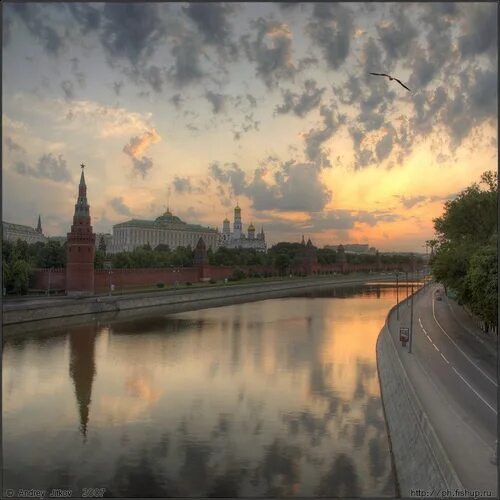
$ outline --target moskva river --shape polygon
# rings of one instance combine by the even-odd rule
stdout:
[[[123,321],[102,322],[97,319],[82,326],[44,332],[29,332],[4,339],[3,362],[3,433],[4,489],[10,496],[22,489],[36,489],[48,495],[54,490],[71,491],[72,496],[139,497],[211,497],[326,496],[334,497],[395,496],[395,484],[376,368],[375,342],[390,307],[397,301],[395,288],[374,285],[362,288],[351,287],[291,297],[175,314]]]

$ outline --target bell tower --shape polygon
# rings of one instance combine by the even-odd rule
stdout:
[[[81,164],[82,169],[77,199],[70,233],[67,233],[67,253],[66,276],[66,295],[90,295],[94,293],[94,267],[95,245],[95,235],[92,230],[91,221],[87,199],[87,189],[84,174],[84,169],[85,165]]]

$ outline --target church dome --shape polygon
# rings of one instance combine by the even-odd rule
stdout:
[[[248,226],[248,231],[253,231],[254,233],[255,229],[255,228],[252,223]]]
[[[229,219],[226,217],[223,222],[226,223],[230,223]]]

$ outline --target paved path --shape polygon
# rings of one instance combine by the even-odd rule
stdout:
[[[497,436],[497,357],[473,336],[459,323],[445,300],[436,300],[436,294],[444,295],[440,285],[431,285],[415,295],[414,300],[412,353],[410,355],[408,343],[404,349],[399,342],[399,326],[410,326],[410,302],[399,305],[399,322],[394,312],[389,319],[390,332],[397,340],[399,354],[421,402],[459,477],[465,488],[477,490],[489,490],[497,495],[497,469],[490,461]]]

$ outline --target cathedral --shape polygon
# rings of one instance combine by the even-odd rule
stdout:
[[[220,246],[231,248],[256,249],[255,250],[264,252],[267,250],[264,231],[262,226],[260,233],[255,234],[255,228],[252,223],[248,227],[247,233],[246,237],[242,230],[241,209],[237,204],[234,210],[234,215],[233,232],[231,232],[230,221],[226,218],[223,222],[223,229],[220,235]]]

